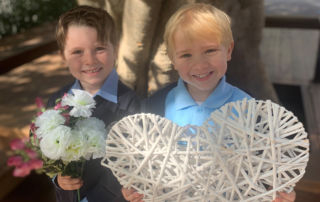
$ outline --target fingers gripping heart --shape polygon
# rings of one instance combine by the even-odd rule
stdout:
[[[138,114],[126,117],[114,125],[108,134],[106,151],[106,155],[102,162],[104,166],[110,168],[121,184],[127,188],[133,188],[144,195],[144,201],[241,201],[271,201],[275,196],[277,191],[291,191],[297,181],[303,176],[309,156],[309,143],[303,126],[291,112],[280,106],[270,101],[259,101],[251,99],[230,103],[212,113],[210,117],[201,127],[193,126],[180,127],[169,120],[153,114]]]

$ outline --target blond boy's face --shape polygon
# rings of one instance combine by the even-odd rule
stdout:
[[[103,44],[98,41],[96,29],[86,26],[81,26],[71,25],[68,29],[65,45],[65,49],[63,55],[66,64],[69,68],[70,73],[77,79],[79,80],[83,88],[87,91],[92,94],[96,93],[101,87],[105,80],[112,70],[114,66],[116,55],[114,48],[111,43],[107,44]]]
[[[233,43],[226,47],[218,43],[214,40],[203,40],[197,39],[193,40],[189,40],[184,36],[182,31],[178,30],[174,36],[174,48],[172,57],[172,61],[175,69],[178,71],[179,75],[187,84],[187,88],[192,97],[197,101],[203,101],[211,94],[218,84],[220,80],[225,74],[227,70],[227,62],[231,59],[231,55],[233,48]]]

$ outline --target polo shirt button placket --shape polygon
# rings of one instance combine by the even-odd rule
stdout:
[[[198,114],[199,113],[203,112],[203,108],[201,107],[200,106],[197,110]]]

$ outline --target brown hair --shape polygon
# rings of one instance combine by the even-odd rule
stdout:
[[[68,11],[60,16],[56,29],[56,39],[61,53],[63,53],[65,46],[65,42],[69,26],[71,25],[88,26],[96,29],[99,41],[105,44],[109,42],[116,48],[118,44],[118,40],[116,31],[115,24],[112,18],[108,13],[108,12],[102,9],[88,6],[78,6]]]
[[[233,40],[231,28],[231,19],[226,13],[211,5],[202,3],[196,3],[192,4],[188,4],[182,7],[171,16],[167,23],[165,28],[164,39],[169,57],[172,59],[174,48],[174,36],[177,30],[182,30],[184,34],[188,39],[192,40],[196,39],[215,40],[223,45],[228,46]]]

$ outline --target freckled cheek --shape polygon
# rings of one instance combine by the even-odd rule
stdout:
[[[174,68],[178,73],[180,75],[185,75],[187,71],[187,68],[184,66],[178,65],[180,66],[174,66]]]
[[[178,62],[174,63],[174,68],[177,70],[186,70],[190,68],[191,64],[190,62],[180,61],[176,61]]]
[[[210,63],[211,66],[219,68],[225,68],[227,65],[227,61],[226,60],[218,59],[213,59],[215,60],[211,60]]]
[[[175,70],[178,72],[179,76],[183,78],[183,79],[187,79],[187,78],[191,77],[190,71],[191,70],[185,67],[179,67],[179,68]]]
[[[80,71],[82,66],[82,64],[80,60],[76,60],[72,59],[71,60],[67,60],[66,62],[66,66],[68,67],[71,72],[73,72]]]
[[[114,62],[114,58],[109,55],[107,55],[101,54],[103,55],[98,55],[97,58],[100,63],[107,64],[112,64]]]
[[[66,55],[65,57],[65,61],[68,63],[73,63],[78,62],[82,59],[81,58],[74,56],[70,55]]]

